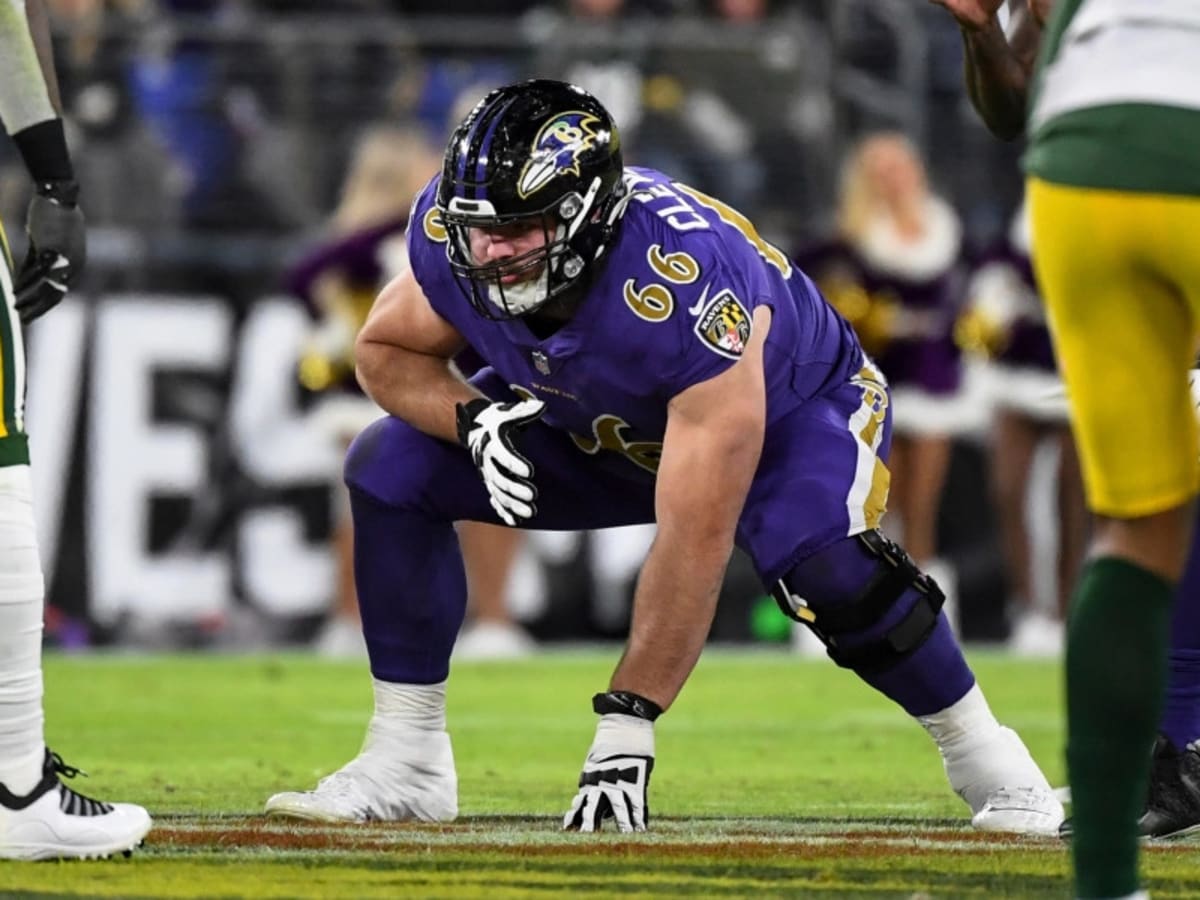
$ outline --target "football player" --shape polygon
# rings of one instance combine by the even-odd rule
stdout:
[[[1073,845],[1080,897],[1136,895],[1138,834],[1171,834],[1200,826],[1200,711],[1200,604],[1194,602],[1196,566],[1186,567],[1193,526],[1193,497],[1200,479],[1196,429],[1185,373],[1195,354],[1200,280],[1190,239],[1200,221],[1200,171],[1190,150],[1200,124],[1200,101],[1193,86],[1200,8],[1187,0],[1125,5],[1115,0],[1010,3],[1017,14],[1006,51],[993,0],[936,0],[954,11],[963,28],[972,98],[992,129],[1007,132],[1012,120],[983,99],[997,85],[1017,109],[1033,83],[1039,84],[1031,109],[1026,167],[1035,234],[1035,260],[1072,409],[1089,503],[1097,519],[1091,558],[1076,591],[1068,637],[1068,765],[1076,810]],[[1175,591],[1186,599],[1170,616]],[[1163,682],[1169,659],[1170,677],[1164,706]],[[1153,741],[1153,764],[1142,754]],[[1027,65],[1038,53],[1040,72]]]
[[[0,115],[34,182],[35,192],[27,216],[28,251],[15,276],[11,273],[6,243],[0,277],[5,313],[0,316],[0,360],[3,387],[0,423],[0,647],[0,859],[90,858],[129,852],[141,842],[151,826],[150,816],[138,805],[100,802],[79,794],[61,780],[79,773],[44,745],[41,659],[44,589],[33,518],[28,443],[24,428],[24,360],[21,323],[33,320],[57,304],[77,276],[85,256],[84,220],[76,204],[78,190],[63,133],[45,13],[40,0],[5,0],[0,3]]]
[[[456,774],[446,722],[445,691],[451,649],[463,618],[467,590],[453,522],[465,519],[544,529],[591,529],[656,521],[657,532],[638,581],[628,642],[609,684],[591,699],[599,720],[563,827],[591,832],[611,817],[621,831],[642,831],[648,824],[647,787],[655,762],[654,722],[675,700],[705,645],[727,561],[735,544],[745,550],[785,611],[817,631],[832,658],[897,703],[926,729],[941,752],[948,778],[981,829],[1044,834],[1057,830],[1063,810],[1019,736],[996,721],[941,612],[942,591],[877,529],[887,500],[891,412],[887,384],[848,326],[797,267],[734,209],[655,170],[623,167],[617,125],[590,93],[561,82],[536,80],[491,91],[451,136],[441,172],[418,197],[407,233],[411,268],[383,289],[358,339],[358,373],[367,391],[390,415],[365,429],[345,460],[353,508],[358,591],[375,692],[375,709],[360,755],[307,792],[280,793],[267,800],[267,812],[330,821],[447,821],[457,814]],[[449,361],[468,342],[488,364],[467,383]]]

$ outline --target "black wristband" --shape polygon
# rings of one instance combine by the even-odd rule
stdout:
[[[491,404],[490,400],[481,397],[472,400],[465,404],[461,403],[456,404],[456,427],[458,439],[463,446],[467,446],[467,439],[476,417],[482,410]]]
[[[74,174],[65,138],[63,123],[59,117],[32,125],[13,134],[12,138],[19,151],[32,178],[39,186],[51,182],[74,181]]]
[[[592,701],[593,711],[599,715],[614,714],[630,715],[653,722],[662,714],[663,710],[658,704],[644,697],[632,692],[624,691],[610,691],[594,695]]]

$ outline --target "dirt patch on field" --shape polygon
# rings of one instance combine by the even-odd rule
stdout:
[[[523,841],[500,835],[489,841],[486,832],[470,826],[361,826],[246,819],[235,823],[228,820],[198,821],[174,826],[168,822],[154,829],[154,845],[195,851],[241,849],[273,851],[412,854],[436,851],[447,856],[495,853],[530,859],[557,859],[590,856],[718,861],[748,860],[765,861],[796,853],[810,859],[859,857],[872,859],[884,853],[920,857],[954,851],[962,853],[991,853],[1012,847],[1058,849],[1064,847],[1056,842],[1034,842],[968,831],[915,831],[907,833],[891,829],[855,829],[844,833],[796,834],[738,832],[714,841],[709,834],[689,841],[676,833],[671,841],[619,838],[609,833],[597,837],[558,835]]]

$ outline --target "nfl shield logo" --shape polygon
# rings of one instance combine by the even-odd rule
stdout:
[[[532,361],[537,371],[544,375],[550,375],[550,366],[548,357],[542,351],[536,350],[531,352]]]

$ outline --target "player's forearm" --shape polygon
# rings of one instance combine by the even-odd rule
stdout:
[[[611,689],[630,691],[649,698],[665,710],[673,702],[694,667],[709,633],[724,574],[734,543],[736,527],[761,455],[764,425],[761,411],[751,397],[726,420],[703,425],[680,415],[668,423],[656,497],[657,534],[639,578],[635,594],[631,629],[626,651],[611,681]],[[726,383],[728,387],[752,392],[741,380]],[[721,473],[719,477],[697,479],[697,473]]]
[[[57,116],[57,94],[49,45],[48,30],[40,2],[30,7],[28,20],[24,0],[0,0],[0,116],[8,133],[13,134]],[[38,37],[31,36],[31,28],[42,32]]]
[[[1004,140],[1013,140],[1024,132],[1028,94],[1032,75],[1032,60],[1023,58],[1008,41],[997,19],[993,18],[986,26],[978,29],[961,26],[963,40],[965,79],[969,96],[974,107],[991,132]]]
[[[356,346],[356,376],[362,388],[384,411],[405,421],[421,431],[444,440],[458,442],[454,405],[483,396],[461,378],[446,358],[411,351],[391,344],[360,339]]]
[[[732,535],[706,540],[676,538],[660,529],[639,578],[634,600],[633,619],[626,650],[611,680],[610,689],[630,691],[652,700],[665,710],[671,705],[692,671],[703,649],[714,615],[724,573],[732,548]]]
[[[25,0],[26,15],[30,34],[34,44],[44,84],[54,112],[58,116],[62,116],[62,106],[53,53],[50,24],[43,0]]]

